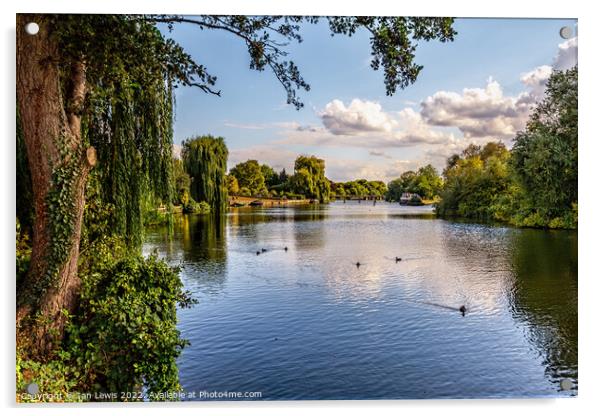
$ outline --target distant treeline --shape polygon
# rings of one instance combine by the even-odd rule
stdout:
[[[313,199],[323,203],[336,199],[371,198],[398,201],[403,193],[417,194],[423,199],[435,202],[437,215],[444,217],[457,216],[482,220],[497,220],[520,226],[559,228],[577,228],[577,67],[569,70],[554,72],[548,82],[545,97],[534,110],[525,129],[516,135],[513,148],[509,151],[502,142],[490,142],[482,146],[471,144],[462,152],[449,157],[441,176],[431,164],[414,171],[408,171],[388,183],[363,179],[345,182],[332,182],[325,175],[325,161],[314,156],[297,156],[292,174],[288,174],[285,169],[279,172],[255,159],[237,164],[226,174],[228,151],[222,138],[207,136],[190,139],[183,143],[182,160],[174,160],[173,186],[176,191],[173,203],[184,205],[185,211],[222,210],[227,206],[227,195],[234,195],[296,199]]]
[[[390,201],[398,201],[403,193],[411,193],[419,195],[423,199],[433,200],[440,195],[443,185],[443,181],[436,169],[431,164],[422,167],[417,171],[409,171],[405,172],[398,178],[388,183],[386,194],[386,199]]]
[[[554,72],[548,81],[545,98],[535,108],[525,129],[516,135],[512,149],[508,151],[502,143],[489,143],[483,147],[471,145],[460,155],[454,155],[448,159],[446,168],[443,172],[444,184],[441,194],[441,200],[437,206],[437,213],[442,216],[458,216],[481,219],[494,219],[520,226],[558,228],[577,228],[578,168],[578,98],[577,94],[578,74],[576,67],[570,70]]]

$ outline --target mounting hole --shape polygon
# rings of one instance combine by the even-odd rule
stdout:
[[[566,26],[565,26],[560,29],[560,36],[564,39],[568,39],[572,37],[572,30],[570,27]]]
[[[562,381],[561,379],[560,385],[561,389],[565,391],[571,390],[573,388],[573,384],[571,380],[567,379],[563,379]]]
[[[27,34],[32,35],[36,35],[39,31],[39,26],[38,24],[34,22],[30,22],[25,25],[25,30]]]

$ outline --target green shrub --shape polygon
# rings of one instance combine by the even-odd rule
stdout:
[[[16,401],[26,403],[51,402],[80,402],[84,401],[84,396],[77,393],[76,388],[79,383],[79,377],[80,373],[73,367],[67,363],[66,357],[64,352],[60,352],[56,360],[53,360],[46,363],[42,363],[35,361],[22,359],[21,351],[17,351],[16,370]],[[34,382],[39,386],[39,393],[35,395],[28,394],[26,389],[28,384]]]
[[[146,226],[159,225],[168,223],[171,213],[157,209],[151,209],[146,212],[144,216],[144,225]]]
[[[176,306],[188,307],[194,302],[183,288],[177,269],[172,268],[153,255],[145,259],[141,256],[130,255],[123,260],[100,262],[82,280],[81,305],[68,325],[66,343],[67,359],[86,376],[80,383],[88,391],[123,392],[141,391],[143,387],[149,392],[172,392],[180,389],[176,359],[187,342],[181,338],[176,326]]]
[[[209,204],[204,201],[198,202],[195,201],[191,198],[187,204],[183,205],[183,212],[186,213],[195,213],[205,214],[210,212],[211,210]]]

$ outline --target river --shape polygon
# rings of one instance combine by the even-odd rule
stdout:
[[[238,208],[219,218],[200,215],[178,216],[171,239],[165,227],[148,231],[143,252],[155,251],[169,262],[182,266],[181,276],[187,290],[200,302],[192,308],[178,311],[179,329],[190,342],[178,360],[181,384],[187,392],[240,392],[242,401],[250,397],[267,400],[552,397],[577,395],[577,232],[549,231],[441,220],[433,217],[431,207],[410,207],[387,203],[338,202],[327,205],[283,208]],[[466,309],[464,317],[459,309],[463,304]]]

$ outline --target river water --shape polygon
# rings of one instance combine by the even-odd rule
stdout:
[[[408,207],[387,203],[336,202],[328,205],[266,209],[258,208],[235,208],[220,218],[192,214],[177,218],[172,238],[164,227],[149,230],[144,248],[145,253],[155,250],[172,264],[182,265],[181,280],[199,303],[178,313],[181,334],[190,341],[178,360],[181,384],[186,392],[233,392],[265,400],[538,397],[576,396],[577,390],[577,232],[546,231],[440,220],[431,215],[431,207]],[[568,391],[561,387],[562,379],[573,383]],[[467,310],[464,317],[459,309],[463,304]]]

